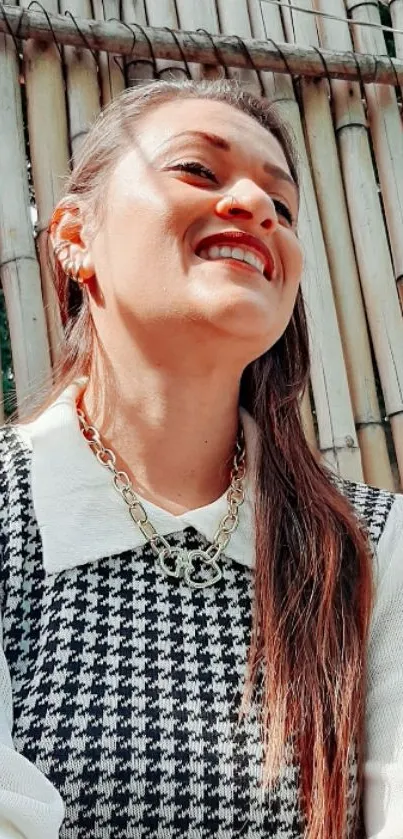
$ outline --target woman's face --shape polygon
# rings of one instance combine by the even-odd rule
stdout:
[[[283,150],[275,138],[249,116],[222,102],[190,99],[170,102],[154,108],[137,123],[133,148],[121,158],[109,181],[101,227],[89,246],[101,295],[91,299],[92,314],[102,341],[124,336],[145,345],[157,342],[168,364],[170,353],[200,353],[204,359],[228,356],[244,366],[271,347],[283,333],[292,314],[302,270],[302,253],[295,229],[299,198]]]

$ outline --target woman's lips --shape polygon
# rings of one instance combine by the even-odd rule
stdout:
[[[230,259],[232,264],[246,268],[255,269],[269,280],[273,279],[274,271],[274,260],[270,251],[264,243],[256,237],[241,231],[221,231],[218,233],[212,234],[199,241],[195,249],[195,253],[200,257],[202,253],[214,248],[214,256],[203,257],[212,261],[224,259]],[[246,253],[255,264],[242,259]],[[225,249],[225,253],[221,254],[217,254],[215,249]],[[229,253],[229,249],[236,251],[233,256]]]

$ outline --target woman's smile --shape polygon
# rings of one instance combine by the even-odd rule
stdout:
[[[234,230],[217,233],[202,239],[196,247],[196,253],[201,259],[215,261],[219,260],[227,262],[229,260],[231,265],[240,266],[251,269],[270,280],[274,277],[274,260],[270,250],[263,242],[249,234]]]
[[[117,311],[123,304],[132,339],[138,340],[139,329],[150,346],[163,341],[165,354],[172,352],[176,359],[187,359],[190,334],[196,330],[200,333],[198,370],[218,357],[232,365],[239,353],[240,368],[270,348],[280,337],[292,316],[304,262],[295,224],[298,210],[298,190],[280,142],[253,118],[221,102],[188,100],[167,102],[143,115],[135,146],[123,156],[111,175],[102,230],[94,239],[92,248],[98,281],[108,310]],[[102,329],[115,342],[117,333],[109,317]],[[103,320],[106,309],[93,306],[95,321]],[[248,143],[243,142],[247,131]]]

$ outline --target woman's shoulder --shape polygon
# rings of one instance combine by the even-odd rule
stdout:
[[[23,456],[27,456],[32,449],[31,434],[25,429],[23,424],[15,424],[7,423],[0,426],[0,465],[2,469],[13,466],[17,460]]]
[[[403,495],[366,484],[338,478],[336,482],[338,488],[353,507],[356,514],[366,528],[373,543],[378,543],[388,525],[393,507],[398,511],[402,511]]]
[[[0,427],[0,506],[4,507],[5,501],[14,486],[16,489],[20,484],[24,484],[29,480],[32,448],[30,435],[26,433],[23,426],[10,424],[6,424]]]
[[[403,590],[403,494],[381,489],[362,483],[356,483],[345,480],[339,480],[338,485],[340,490],[353,507],[358,517],[367,531],[374,550],[375,574],[375,580],[380,585],[395,586]]]
[[[0,427],[0,556],[3,557],[3,553],[9,540],[13,537],[14,522],[21,518],[28,522],[31,493],[30,489],[31,483],[31,455],[30,440],[17,425],[7,424]]]

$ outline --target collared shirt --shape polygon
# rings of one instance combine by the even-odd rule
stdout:
[[[0,659],[0,839],[44,839],[85,834],[74,832],[74,778],[81,778],[76,795],[81,796],[86,783],[84,759],[77,738],[88,734],[91,706],[98,688],[92,672],[92,701],[85,692],[71,714],[83,713],[69,739],[74,758],[58,758],[51,764],[53,783],[46,777],[47,753],[55,749],[55,726],[69,720],[61,706],[71,700],[64,665],[72,667],[71,678],[87,678],[91,651],[96,649],[98,634],[109,644],[111,675],[106,674],[102,702],[107,694],[113,708],[103,705],[103,713],[113,717],[114,656],[125,667],[109,629],[102,635],[105,614],[92,607],[108,600],[114,633],[119,637],[123,612],[114,616],[115,598],[126,608],[129,601],[122,599],[122,579],[116,569],[125,569],[127,586],[133,572],[140,600],[146,583],[158,593],[159,601],[147,601],[153,615],[136,611],[138,626],[145,625],[149,645],[157,644],[153,665],[161,694],[155,718],[165,725],[164,743],[169,745],[173,714],[172,697],[181,687],[163,654],[170,649],[175,666],[210,670],[220,692],[229,690],[221,671],[227,656],[245,655],[245,636],[241,608],[248,608],[254,562],[253,484],[249,473],[240,523],[222,557],[227,597],[221,604],[229,615],[220,615],[212,595],[196,603],[209,614],[210,624],[198,623],[199,616],[186,590],[176,596],[168,582],[152,582],[149,559],[142,551],[144,539],[112,484],[111,474],[98,463],[80,431],[74,403],[83,385],[82,381],[71,386],[35,422],[20,426],[2,441],[2,491],[7,485],[8,503],[2,498],[4,580],[4,653]],[[376,600],[370,633],[366,711],[365,822],[368,839],[403,839],[403,498],[352,484],[349,491],[358,513],[370,522],[370,533],[377,546],[375,557]],[[213,824],[212,802],[218,794],[217,812],[223,813],[224,822],[213,829],[225,838],[233,836],[244,806],[251,838],[269,834],[287,839],[299,835],[293,802],[287,812],[284,801],[297,801],[296,776],[287,769],[281,822],[264,822],[264,805],[251,781],[253,749],[237,764],[226,752],[235,749],[235,741],[226,741],[228,720],[225,696],[197,697],[197,684],[190,679],[186,704],[188,716],[201,702],[207,715],[212,704],[211,729],[216,726],[221,738],[214,740],[216,750],[224,749],[211,770],[217,779],[217,792],[200,775],[200,739],[196,723],[179,764],[175,754],[160,756],[164,763],[157,780],[140,761],[136,770],[147,800],[152,788],[159,788],[160,821],[154,832],[164,829],[167,836],[178,837],[177,823],[169,820],[177,804],[176,818],[188,805],[177,797],[185,785],[179,771],[185,762],[197,772],[190,789],[196,803],[192,818],[200,826]],[[226,507],[226,494],[211,504],[176,517],[142,499],[147,514],[161,536],[211,541]],[[234,767],[247,778],[251,797],[237,803],[231,797],[231,775]],[[179,608],[189,630],[183,642],[190,658],[188,663],[174,659],[179,639],[175,610]],[[205,631],[209,655],[202,664],[193,659],[196,641],[192,636],[191,617],[200,632]],[[58,768],[65,760],[70,774],[67,834],[61,826],[66,802],[59,796],[64,780]],[[253,421],[244,411],[242,415],[249,461],[253,460],[257,437]],[[48,702],[55,716],[34,736],[42,739],[39,747],[26,727],[40,723],[39,709]],[[114,733],[106,726],[100,736],[114,767]],[[105,786],[98,786],[100,818],[105,819],[111,803],[103,800],[108,782],[106,774]],[[31,760],[14,748],[11,736],[13,701],[15,708],[17,744]],[[158,700],[138,691],[134,698],[140,707]],[[44,643],[50,657],[57,646],[57,657],[48,661],[41,653],[40,645]],[[177,780],[168,785],[171,764],[176,766]],[[26,495],[32,495],[32,511],[28,514],[24,507]],[[134,730],[142,741],[141,719],[138,715]],[[74,651],[78,642],[79,672],[74,669]],[[85,634],[89,647],[79,646],[80,631]],[[137,837],[136,826],[119,836]],[[233,637],[227,651],[224,631]],[[216,835],[201,828],[200,837]],[[59,697],[53,694],[59,684],[63,689]],[[137,649],[144,666],[144,648]],[[83,629],[71,635],[72,625]],[[44,574],[38,573],[38,557]],[[88,767],[94,772],[88,751]],[[211,683],[202,681],[207,692]],[[39,596],[36,586],[44,586]]]
[[[85,384],[83,379],[71,385],[39,419],[25,426],[20,426],[20,431],[32,451],[32,486],[36,515],[42,537],[45,570],[52,573],[97,560],[104,556],[144,545],[144,537],[129,515],[125,504],[114,488],[110,472],[100,466],[82,435],[74,405]],[[176,516],[141,498],[141,502],[158,533],[163,536],[180,531],[191,525],[209,541],[213,540],[218,524],[227,511],[228,504],[225,492],[220,498],[207,505]],[[229,559],[251,567],[254,563],[253,516],[253,498],[251,481],[247,479],[245,500],[237,529],[233,533],[225,553]],[[256,446],[254,420],[242,409],[241,414],[249,463],[253,459]]]

